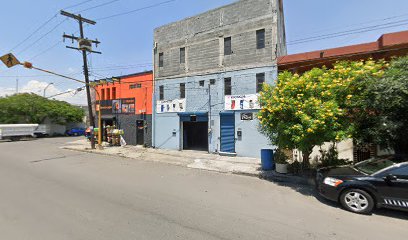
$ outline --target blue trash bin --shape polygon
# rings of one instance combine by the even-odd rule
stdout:
[[[272,149],[262,149],[261,152],[261,162],[262,170],[267,171],[274,170],[274,162],[273,157],[274,157]]]

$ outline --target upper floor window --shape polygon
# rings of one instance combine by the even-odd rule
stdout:
[[[159,67],[163,67],[164,65],[164,53],[159,53]]]
[[[142,84],[138,83],[137,84],[133,84],[129,85],[129,89],[134,89],[143,87],[142,86]]]
[[[256,91],[257,93],[261,92],[263,88],[263,84],[265,83],[265,73],[259,73],[257,74],[256,75]]]
[[[228,38],[224,38],[224,55],[231,55],[232,53],[232,41],[231,37],[226,37]]]
[[[204,87],[205,83],[204,79],[203,81],[202,79],[200,82],[199,80],[199,85],[200,87]]]
[[[112,90],[112,99],[116,99],[116,87],[113,87]]]
[[[105,89],[101,89],[101,99],[99,100],[105,100]]]
[[[224,94],[227,95],[231,95],[232,93],[231,78],[225,78],[224,81]]]
[[[261,29],[261,30],[256,31],[257,49],[261,49],[265,48],[265,29]]]
[[[181,64],[185,63],[186,57],[185,52],[186,54],[186,48],[184,47],[182,48],[180,48],[180,62]]]
[[[107,91],[107,95],[106,93],[107,97],[107,100],[111,100],[110,89],[109,87],[107,90],[106,88]]]
[[[210,83],[211,85],[215,85],[215,79],[210,79]]]
[[[185,83],[181,83],[180,86],[180,98],[183,99],[185,98]]]
[[[164,100],[164,86],[159,86],[159,100]]]

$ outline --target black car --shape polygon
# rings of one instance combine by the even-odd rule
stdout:
[[[408,162],[402,162],[393,157],[380,158],[370,159],[354,165],[338,167],[321,168],[317,171],[316,182],[317,189],[322,196],[330,200],[338,202],[346,209],[352,212],[364,214],[370,214],[375,207],[380,208],[382,207],[408,211]]]

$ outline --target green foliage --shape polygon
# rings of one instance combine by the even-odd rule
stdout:
[[[320,160],[318,165],[319,167],[323,167],[338,166],[345,165],[348,163],[347,160],[341,159],[339,159],[337,150],[335,144],[332,144],[330,148],[327,150],[320,149],[320,152],[321,156],[319,160]]]
[[[18,94],[6,97],[0,97],[0,123],[5,124],[32,123],[42,124],[47,118],[54,123],[59,124],[65,124],[69,122],[81,122],[84,116],[84,111],[79,108],[62,101],[50,100],[34,94],[24,93],[26,94]]]
[[[283,150],[279,148],[275,150],[274,155],[274,162],[280,164],[285,164],[287,163],[289,159],[287,155],[284,150]]]
[[[315,68],[301,75],[284,72],[278,75],[278,80],[274,86],[265,85],[260,97],[260,102],[263,107],[258,116],[260,120],[263,132],[271,139],[272,143],[282,148],[301,150],[304,154],[304,158],[308,163],[309,156],[314,146],[319,146],[326,142],[335,142],[351,137],[354,132],[354,127],[350,112],[362,89],[357,83],[367,78],[377,79],[383,75],[384,62],[375,62],[370,60],[355,62],[338,62],[333,69],[321,68]]]
[[[355,137],[362,143],[374,143],[386,147],[395,149],[397,153],[408,154],[408,61],[408,57],[401,57],[391,61],[382,78],[371,78],[364,82],[360,83],[360,87],[365,90],[362,93],[362,97],[355,102],[355,109],[360,109],[360,111],[355,111],[356,132]]]

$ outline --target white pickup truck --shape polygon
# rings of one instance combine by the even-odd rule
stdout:
[[[0,140],[7,139],[13,141],[17,141],[24,137],[34,137],[35,135],[35,131],[38,127],[40,125],[36,124],[0,124]]]

